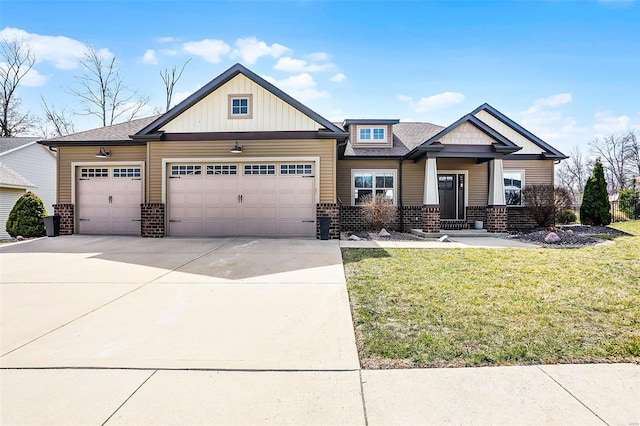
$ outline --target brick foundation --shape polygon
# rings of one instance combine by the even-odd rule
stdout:
[[[436,233],[440,232],[440,209],[439,205],[422,205],[422,231],[428,233]]]
[[[54,216],[60,216],[60,222],[59,235],[72,235],[74,232],[74,204],[68,203],[70,204],[54,204]]]
[[[502,233],[507,231],[508,227],[508,223],[507,206],[487,206],[486,211],[487,219],[485,223],[485,227],[488,232],[495,233]]]
[[[469,227],[469,228],[473,229],[475,225],[475,221],[483,221],[483,228],[486,228],[487,218],[487,206],[466,206],[466,221]]]
[[[316,205],[316,216],[318,219],[316,222],[316,238],[320,240],[320,223],[319,218],[324,216],[328,216],[331,218],[331,222],[329,232],[329,239],[340,239],[340,205],[336,203],[321,203]]]
[[[537,225],[535,221],[531,216],[527,207],[510,207],[507,209],[508,223],[508,228],[513,230],[522,229],[527,229],[536,227]]]
[[[165,205],[162,203],[143,203],[141,206],[141,236],[143,237],[160,238],[165,236]]]

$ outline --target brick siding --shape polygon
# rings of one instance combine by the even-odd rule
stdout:
[[[329,239],[340,239],[340,208],[339,204],[335,203],[321,203],[316,206],[317,227],[316,225],[316,238],[320,240],[320,217],[327,216],[331,218],[331,222],[329,230]]]
[[[141,206],[141,237],[160,238],[165,236],[165,205],[162,203],[143,203]]]
[[[485,222],[485,226],[488,232],[495,233],[501,233],[507,231],[507,223],[508,219],[507,214],[507,206],[487,206],[486,211],[487,217],[487,221]]]
[[[72,235],[74,232],[74,204],[68,203],[70,204],[54,204],[54,216],[60,216],[60,222],[59,235]]]
[[[440,207],[432,205],[422,205],[422,228],[423,232],[432,233],[436,233],[440,231]]]
[[[533,219],[529,213],[529,209],[526,207],[510,207],[507,209],[508,221],[508,227],[512,230],[533,228],[537,226],[536,222]]]

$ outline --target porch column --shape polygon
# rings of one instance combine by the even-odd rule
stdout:
[[[488,198],[486,230],[489,232],[496,233],[507,231],[507,221],[508,217],[507,213],[503,172],[503,161],[500,157],[490,161],[489,191]]]
[[[440,231],[440,212],[438,186],[438,182],[436,158],[426,158],[425,171],[422,220],[423,218],[422,231],[428,233],[436,233]]]

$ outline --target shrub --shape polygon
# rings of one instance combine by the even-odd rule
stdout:
[[[564,209],[566,210],[563,210],[557,214],[556,221],[561,224],[568,224],[575,223],[577,220],[577,216],[575,212],[573,210],[569,209]]]
[[[46,230],[44,225],[43,218],[47,213],[42,200],[37,196],[30,192],[26,192],[17,200],[10,213],[6,223],[6,230],[12,238],[20,235],[26,238],[31,237],[40,237],[46,235]]]
[[[538,226],[548,226],[553,224],[555,216],[555,210],[554,189],[553,185],[547,185],[539,184],[537,185],[527,185],[523,190],[523,196],[530,215]]]
[[[607,185],[602,164],[598,158],[595,164],[592,174],[586,184],[583,195],[582,203],[580,209],[580,214],[581,222],[586,225],[607,225],[611,223],[610,203],[608,198]]]
[[[619,204],[619,209],[629,218],[636,218],[640,216],[640,197],[636,191],[635,186],[635,180],[633,187],[627,188],[620,191],[618,200]]]
[[[363,198],[363,202],[360,204],[363,208],[363,220],[371,226],[375,230],[380,230],[383,226],[391,223],[395,217],[396,211],[395,207],[392,202],[382,194],[377,194],[376,196],[368,195]]]

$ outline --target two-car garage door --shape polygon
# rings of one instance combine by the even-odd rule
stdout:
[[[169,236],[239,236],[310,237],[315,235],[315,185],[314,164],[303,162],[263,162],[259,163],[176,163],[167,165],[167,205]]]

